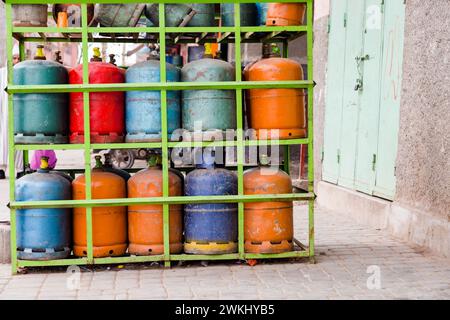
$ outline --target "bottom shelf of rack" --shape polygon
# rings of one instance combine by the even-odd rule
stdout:
[[[94,258],[93,263],[89,263],[87,258],[70,258],[58,260],[39,261],[29,260],[17,260],[17,267],[33,267],[83,265],[121,264],[132,263],[138,263],[166,261],[196,261],[213,260],[217,261],[222,260],[236,260],[259,259],[271,259],[294,258],[309,257],[311,256],[309,250],[302,245],[301,247],[297,247],[292,251],[280,253],[244,253],[242,258],[239,253],[210,255],[192,254],[171,254],[167,260],[164,255],[134,256],[108,257],[102,258]],[[295,240],[296,244],[299,242]]]

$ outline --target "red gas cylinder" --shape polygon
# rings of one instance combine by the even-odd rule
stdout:
[[[124,92],[94,92],[89,94],[90,100],[90,121],[91,143],[118,143],[124,141],[125,122],[124,119]],[[98,48],[94,48],[94,56],[89,64],[89,84],[116,83],[124,83],[124,72],[114,65],[110,63],[103,63],[100,57],[100,52]],[[84,128],[83,93],[78,92],[70,93],[70,143],[84,143]],[[69,72],[69,84],[82,84],[83,80],[83,66],[81,64]]]

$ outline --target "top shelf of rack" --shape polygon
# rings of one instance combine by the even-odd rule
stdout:
[[[159,40],[160,32],[164,31],[166,35],[166,41],[173,44],[182,43],[195,43],[199,44],[216,42],[219,43],[235,43],[236,28],[232,27],[171,27],[161,28],[155,27],[115,28],[89,27],[87,30],[88,38],[88,42],[102,42],[137,43],[141,42],[145,43]],[[82,28],[35,27],[14,27],[12,31],[14,38],[20,41],[31,42],[82,42]],[[291,41],[306,34],[307,30],[307,26],[290,26],[282,27],[257,26],[253,27],[240,27],[241,43],[282,42]]]

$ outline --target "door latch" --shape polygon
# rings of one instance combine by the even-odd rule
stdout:
[[[363,89],[363,83],[362,78],[361,80],[360,78],[356,80],[356,84],[354,88],[355,91],[358,91]]]

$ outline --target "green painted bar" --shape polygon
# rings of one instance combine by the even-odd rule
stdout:
[[[253,202],[297,200],[297,201],[313,199],[315,194],[309,193],[293,193],[291,194],[254,195],[238,195],[216,196],[183,196],[165,197],[143,198],[104,199],[80,200],[65,200],[43,201],[35,201],[13,202],[10,203],[11,208],[17,209],[32,208],[76,207],[88,207],[111,206],[139,205],[144,204],[173,204],[196,203],[220,203]]]
[[[84,149],[84,145],[80,144],[59,144],[57,145],[15,145],[15,150],[82,150]]]
[[[250,254],[248,253],[244,255],[245,259],[265,259],[278,258],[276,259],[282,258],[286,258],[305,257],[309,257],[309,252],[307,251],[290,251],[292,252],[287,252],[275,254]]]
[[[216,89],[247,89],[270,88],[308,88],[314,85],[313,81],[300,80],[302,81],[241,81],[231,82],[227,81],[221,82],[181,82],[161,83],[132,83],[110,84],[87,84],[65,85],[11,85],[7,88],[8,93],[43,93],[50,92],[54,93],[67,92],[98,92],[119,91],[161,90],[164,89],[169,90]]]
[[[55,260],[43,261],[20,260],[18,260],[18,266],[21,267],[30,267],[49,266],[61,266],[80,265],[84,265],[88,264],[88,259],[86,258],[82,258],[72,259],[68,258],[68,259]]]
[[[312,194],[314,191],[314,163],[313,134],[314,130],[313,125],[313,96],[314,98],[313,86],[308,89],[308,135],[309,139],[308,150],[308,191]],[[307,49],[308,79],[313,79],[313,7],[313,0],[308,0],[307,7],[307,24],[308,28],[307,39]],[[314,239],[314,201],[312,200],[308,202],[309,208],[308,212],[309,236],[309,255],[312,261],[314,261],[314,248],[315,244]]]
[[[162,261],[164,260],[164,255],[150,255],[148,256],[131,256],[117,257],[95,258],[94,260],[94,264],[109,264],[128,263],[141,263],[145,262]]]
[[[77,0],[76,3],[105,3],[118,4],[127,3],[128,1],[120,0]],[[42,4],[42,0],[5,0],[6,3],[17,4]],[[152,0],[152,3],[185,3],[185,0]],[[251,3],[255,1],[250,0],[221,0],[218,2],[225,3]],[[51,4],[58,3],[64,4],[69,2],[69,0],[48,0],[44,2]],[[310,0],[279,0],[276,2],[282,3],[293,2],[304,3]],[[195,3],[217,3],[219,0],[196,0]],[[273,2],[270,0],[261,0],[257,2]],[[143,1],[138,0],[136,1],[130,1],[134,3],[142,3]]]
[[[49,27],[13,27],[12,32],[15,33],[82,33],[82,28],[76,27],[67,28]]]
[[[188,261],[209,260],[231,260],[240,259],[240,255],[237,253],[233,253],[235,254],[226,254],[208,255],[186,254],[182,254],[170,255],[170,260],[175,261]]]
[[[83,105],[84,121],[84,146],[85,168],[85,187],[86,189],[85,194],[88,201],[92,199],[91,172],[91,157],[90,153],[91,149],[90,142],[90,121],[89,92],[83,92],[83,99],[84,107]],[[81,4],[82,24],[82,52],[83,74],[83,84],[89,84],[89,73],[88,44],[87,21],[88,21],[87,14],[87,4]],[[87,258],[89,263],[93,263],[93,237],[92,214],[92,207],[86,207],[86,221],[87,243]]]

